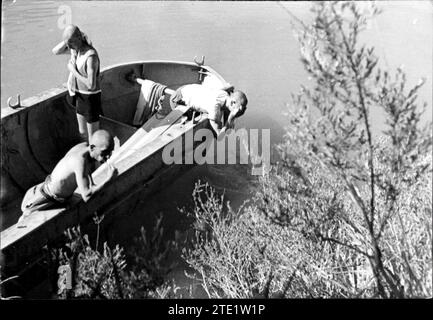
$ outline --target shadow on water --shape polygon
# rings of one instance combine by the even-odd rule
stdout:
[[[283,137],[285,133],[285,130],[282,124],[274,119],[274,118],[265,114],[257,114],[249,118],[247,123],[244,124],[249,128],[254,129],[254,128],[261,129],[269,129],[270,133],[271,159],[270,157],[271,164],[279,160],[279,155],[275,149],[275,145],[283,141]]]

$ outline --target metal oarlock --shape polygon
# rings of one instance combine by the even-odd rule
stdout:
[[[200,66],[204,65],[205,56],[202,56],[202,57],[200,61],[197,61],[197,56],[195,56],[194,59],[193,59],[196,64]]]
[[[193,60],[199,67],[202,67],[204,64],[205,56],[202,56],[200,61],[197,60],[197,56],[195,56]],[[203,75],[207,75],[208,73],[203,70],[205,69],[201,68],[200,69],[198,72],[199,74],[199,81],[201,82],[203,79]]]
[[[17,103],[15,104],[11,104],[12,97],[9,97],[7,101],[8,106],[13,109],[16,109],[21,107],[20,95],[18,93],[17,96]]]
[[[138,78],[134,71],[132,71],[130,72],[125,75],[125,79],[130,82],[132,83],[136,83],[137,82],[137,78]]]

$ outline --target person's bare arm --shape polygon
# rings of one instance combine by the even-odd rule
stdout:
[[[96,81],[98,64],[98,58],[94,56],[90,56],[87,60],[87,77],[85,77],[78,73],[77,68],[76,70],[76,65],[70,62],[68,64],[68,69],[72,72],[74,76],[82,82],[86,84],[86,86],[91,89],[90,90],[94,89],[96,85]]]
[[[88,87],[92,90],[94,90],[96,86],[97,78],[97,70],[99,62],[97,57],[95,56],[90,56],[87,61]]]
[[[225,126],[221,128],[221,125],[219,123],[212,119],[209,119],[210,124],[212,128],[216,134],[217,139],[218,138],[224,135],[227,129],[227,127]]]
[[[224,118],[224,114],[222,113],[217,113],[215,118],[220,120],[219,122],[209,118],[212,129],[216,132],[217,138],[218,138],[222,137],[226,132],[226,131],[230,129],[234,129],[234,114],[230,113],[227,120],[223,124]]]
[[[52,53],[56,55],[64,54],[68,54],[69,52],[67,45],[65,42],[66,41],[61,41],[60,43],[55,46],[52,50]]]
[[[85,203],[96,193],[101,189],[115,176],[116,170],[111,164],[108,164],[108,170],[107,175],[104,181],[103,181],[97,185],[95,185],[89,176],[85,173],[84,166],[84,159],[82,163],[76,165],[75,173],[77,181],[77,185],[83,199]]]

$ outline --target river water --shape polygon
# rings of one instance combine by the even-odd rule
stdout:
[[[67,56],[53,56],[51,50],[61,39],[64,11],[70,11],[71,22],[78,25],[89,36],[99,53],[102,67],[135,60],[175,60],[192,61],[194,56],[206,56],[205,63],[212,67],[237,88],[246,92],[249,100],[248,111],[236,124],[241,127],[271,130],[271,144],[279,142],[284,132],[285,120],[282,114],[287,107],[291,93],[297,92],[301,84],[308,84],[309,80],[299,59],[298,46],[292,30],[293,15],[307,22],[310,17],[310,2],[215,2],[175,1],[171,2],[125,1],[36,1],[10,0],[2,2],[1,68],[1,107],[6,107],[6,99],[19,93],[23,99],[63,83],[67,80]],[[419,78],[425,77],[427,81],[420,93],[420,100],[429,102],[425,119],[431,119],[433,5],[431,1],[379,2],[385,12],[371,24],[365,35],[366,42],[375,46],[384,66],[392,68],[403,65],[408,75],[409,84],[416,84]],[[253,188],[254,178],[244,166],[202,166],[193,168],[151,199],[144,201],[136,208],[137,213],[119,221],[117,241],[126,245],[139,226],[153,221],[147,213],[176,212],[178,207],[191,207],[191,192],[198,178],[211,184],[224,194],[235,208],[248,198]],[[381,114],[373,110],[372,118],[375,132],[380,132],[383,122]],[[179,222],[172,219],[166,228],[171,232],[179,226]],[[180,283],[185,285],[189,282],[181,277],[183,273],[180,269],[176,276]],[[179,213],[179,221],[185,220]]]

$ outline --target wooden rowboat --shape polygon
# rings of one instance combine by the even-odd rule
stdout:
[[[2,224],[1,239],[1,267],[18,268],[26,264],[40,254],[41,248],[61,236],[67,228],[90,221],[96,212],[109,213],[132,197],[153,192],[162,186],[165,177],[171,176],[174,169],[179,169],[180,165],[166,165],[162,160],[162,150],[169,143],[201,128],[209,127],[209,123],[205,116],[196,122],[190,121],[182,124],[180,119],[188,108],[181,106],[172,111],[169,106],[168,99],[164,100],[162,111],[155,114],[140,127],[134,127],[132,123],[141,91],[141,85],[134,78],[148,79],[175,89],[183,85],[193,83],[201,83],[205,85],[221,87],[226,84],[223,78],[211,68],[200,63],[165,61],[139,61],[110,66],[101,71],[102,106],[104,115],[101,119],[101,128],[106,129],[119,138],[121,147],[114,152],[110,160],[117,169],[119,174],[87,202],[83,202],[79,194],[75,194],[66,208],[58,208],[36,212],[26,219],[26,228],[18,228],[16,223],[21,213],[20,206],[23,195],[28,188],[43,181],[66,152],[79,141],[75,112],[66,101],[67,92],[66,88],[55,88],[34,97],[28,98],[19,105],[12,108],[2,108],[1,127],[2,164],[1,171],[1,212]],[[92,174],[96,184],[105,177],[106,165],[102,165]],[[185,154],[194,150],[183,150]]]

